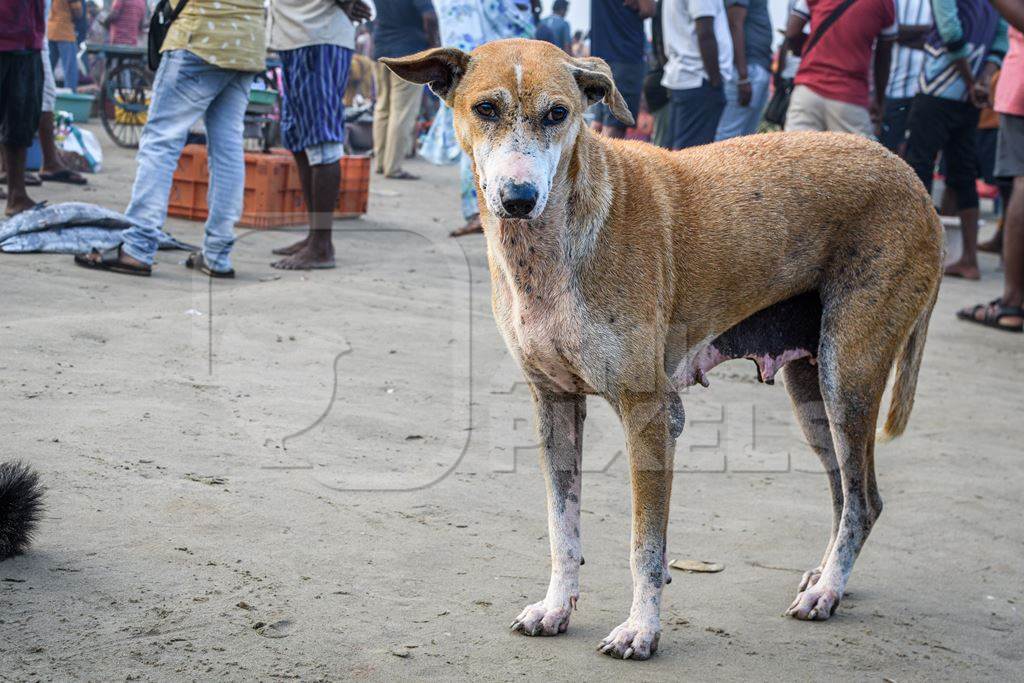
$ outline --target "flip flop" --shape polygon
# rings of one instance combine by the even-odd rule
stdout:
[[[403,171],[385,176],[386,178],[396,180],[419,180],[419,176],[413,174],[403,170]]]
[[[1024,318],[1024,307],[1006,306],[998,298],[987,304],[979,304],[968,309],[963,309],[957,312],[957,318],[966,321],[1007,332],[1018,333],[1024,332],[1024,322],[1017,325],[1004,325],[1000,322],[1005,318],[1012,317]],[[984,312],[984,316],[980,320],[977,316],[977,312]]]
[[[212,270],[203,256],[202,252],[191,252],[185,262],[186,267],[203,273],[212,278],[235,278],[235,273],[234,269],[223,271]]]
[[[88,182],[86,178],[71,170],[65,168],[53,173],[40,173],[39,177],[45,182],[64,183],[75,185],[86,185]]]
[[[124,274],[147,277],[153,272],[151,266],[140,265],[138,266],[129,264],[122,261],[122,250],[123,244],[102,251],[93,248],[88,254],[77,254],[74,258],[76,264],[87,269],[100,270]],[[99,258],[88,258],[94,255]]]

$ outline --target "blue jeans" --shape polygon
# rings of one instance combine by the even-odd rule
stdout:
[[[740,106],[738,102],[738,88],[735,78],[725,84],[726,105],[716,131],[715,140],[723,140],[756,133],[769,93],[770,73],[760,64],[749,64],[748,75],[753,95],[748,106]]]
[[[213,270],[225,271],[231,268],[230,252],[234,242],[234,225],[242,214],[245,171],[243,144],[243,127],[253,73],[217,68],[184,49],[165,52],[155,78],[147,122],[142,133],[137,160],[137,172],[126,214],[135,225],[122,233],[125,253],[146,264],[151,264],[158,247],[157,239],[166,219],[168,201],[174,172],[191,126],[203,115],[205,123],[210,170],[208,197],[209,215],[205,225],[204,258]]]
[[[677,150],[713,142],[718,125],[726,102],[722,87],[713,88],[705,78],[699,87],[679,90],[670,89],[671,123],[672,129],[671,148]]]
[[[72,90],[76,90],[78,85],[79,75],[77,60],[77,43],[70,41],[50,41],[49,44],[51,67],[55,67],[58,59],[61,65],[63,73],[63,86]]]

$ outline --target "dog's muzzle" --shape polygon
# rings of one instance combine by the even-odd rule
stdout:
[[[536,206],[539,196],[539,192],[535,185],[528,183],[518,183],[508,182],[500,188],[500,198],[503,210],[512,218],[525,218],[529,216]]]

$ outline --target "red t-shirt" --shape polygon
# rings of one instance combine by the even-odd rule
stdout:
[[[894,0],[855,0],[839,18],[830,26],[810,52],[802,58],[795,80],[795,84],[804,85],[823,97],[865,107],[870,105],[869,75],[871,71],[874,43],[877,38],[894,39],[898,29]],[[791,11],[809,21],[812,37],[818,27],[844,0],[797,0]]]
[[[0,52],[5,52],[31,50],[41,50],[46,26],[46,19],[44,15],[44,0],[0,0]]]

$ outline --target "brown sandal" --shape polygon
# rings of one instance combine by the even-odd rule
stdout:
[[[196,270],[207,275],[212,278],[235,278],[235,272],[232,268],[226,271],[219,271],[211,269],[203,256],[202,252],[191,252],[185,262],[186,267],[190,269]]]

